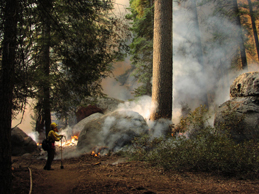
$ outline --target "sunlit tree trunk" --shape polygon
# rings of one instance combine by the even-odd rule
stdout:
[[[258,37],[257,30],[255,22],[255,18],[252,6],[251,0],[248,0],[249,7],[251,19],[252,25],[254,36],[255,42],[257,53],[258,61],[259,59],[259,46]]]
[[[10,194],[12,190],[12,185],[11,162],[11,128],[12,106],[13,93],[14,81],[14,68],[15,60],[16,40],[17,30],[18,4],[18,0],[7,0],[6,3],[4,13],[4,18],[1,18],[5,21],[4,24],[4,37],[2,45],[2,65],[0,68],[0,104],[0,166],[0,194]]]
[[[165,118],[172,119],[172,87],[173,83],[172,82],[173,78],[172,71],[173,67],[172,62],[172,0],[155,0],[154,5],[154,28],[153,51],[153,74],[152,97],[152,104],[156,107],[152,111],[150,118],[152,120],[156,120],[160,118]]]
[[[234,13],[236,16],[236,22],[237,24],[240,28],[238,32],[240,39],[241,39],[240,44],[240,50],[242,66],[242,69],[247,69],[247,60],[245,48],[244,44],[244,40],[242,31],[241,26],[241,20],[239,11],[238,6],[237,0],[233,0],[233,5]]]

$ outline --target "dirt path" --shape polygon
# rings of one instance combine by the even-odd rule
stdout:
[[[54,160],[53,165],[54,171],[46,171],[42,169],[46,160],[31,159],[19,157],[15,158],[13,176],[14,174],[14,193],[20,194],[25,193],[29,193],[29,187],[30,183],[29,178],[28,165],[32,172],[33,184],[32,193],[39,194],[84,194],[93,193],[104,194],[108,193],[112,194],[121,193],[151,194],[182,193],[259,193],[259,180],[238,180],[234,178],[229,179],[225,177],[217,176],[205,173],[193,173],[165,172],[161,169],[152,167],[144,162],[127,162],[125,159],[118,156],[106,156],[98,158],[93,158],[90,154],[86,154],[77,158],[65,159],[63,163],[64,169],[60,169],[60,160]]]
[[[54,171],[49,171],[45,172],[45,170],[42,175],[44,175],[45,178],[43,183],[37,183],[37,186],[34,184],[35,191],[38,184],[42,187],[47,187],[48,189],[46,193],[51,194],[55,194],[59,193],[62,194],[66,194],[70,193],[71,188],[76,185],[79,181],[80,176],[78,176],[78,172],[74,171],[70,169],[55,169],[55,173]],[[37,192],[33,192],[35,193],[39,193],[42,191],[37,191]]]

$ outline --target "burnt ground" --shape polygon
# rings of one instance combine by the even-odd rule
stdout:
[[[235,178],[229,178],[218,175],[206,173],[184,172],[165,172],[161,169],[151,166],[145,162],[133,161],[129,162],[120,156],[114,155],[110,156],[94,157],[89,154],[85,154],[76,158],[64,159],[63,162],[64,169],[61,169],[61,160],[54,160],[52,166],[55,170],[49,171],[42,170],[46,159],[42,159],[19,157],[12,157],[13,163],[13,188],[15,194],[29,193],[30,187],[30,177],[28,167],[31,169],[32,177],[32,194],[92,194],[90,193],[104,194],[108,193],[113,194],[131,194],[146,194],[185,193],[259,193],[259,180],[239,180]]]

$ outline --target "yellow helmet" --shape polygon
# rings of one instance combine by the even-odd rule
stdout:
[[[52,129],[58,128],[57,127],[58,125],[54,122],[53,123],[52,122],[50,126],[51,128]]]

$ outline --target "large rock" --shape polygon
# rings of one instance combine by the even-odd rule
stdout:
[[[225,129],[229,131],[233,139],[237,142],[242,142],[246,140],[250,140],[259,137],[259,76],[259,72],[252,72],[250,73],[245,73],[236,78],[230,88],[230,95],[231,99],[219,106],[219,107],[215,115],[214,125],[216,129],[220,130]]]
[[[74,126],[72,130],[73,135],[77,135],[77,137],[84,128],[90,121],[95,120],[101,117],[102,116],[104,115],[101,113],[95,113],[83,119],[75,125]]]
[[[17,156],[22,155],[26,153],[31,153],[38,150],[36,142],[24,132],[20,129],[20,128],[16,127],[11,130],[11,138],[12,150],[12,154],[13,156]]]
[[[225,128],[225,129],[229,130],[234,140],[238,142],[242,142],[246,140],[250,140],[254,138],[259,138],[259,99],[256,97],[236,97],[222,104],[219,108],[216,114],[214,124],[217,129],[221,129]]]
[[[77,122],[78,122],[87,117],[95,113],[103,113],[102,109],[101,109],[94,105],[88,105],[87,107],[83,107],[79,108],[77,112],[76,113]]]
[[[103,116],[97,119],[90,121],[84,128],[80,133],[78,142],[77,147],[80,150],[91,151],[94,147],[99,146],[107,146],[110,150],[115,151],[126,145],[130,144],[134,137],[138,136],[144,133],[148,133],[148,127],[144,119],[141,115],[136,112],[130,111],[114,111]]]
[[[242,97],[255,96],[259,97],[259,72],[252,72],[248,73],[244,73],[237,77],[234,81],[230,87],[230,97]]]

